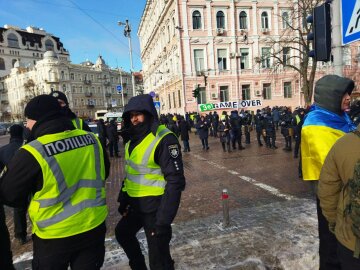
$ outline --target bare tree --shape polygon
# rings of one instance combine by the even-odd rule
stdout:
[[[312,41],[307,40],[307,34],[312,32],[312,24],[306,23],[306,18],[311,15],[314,7],[319,5],[325,1],[322,0],[288,0],[288,4],[290,8],[288,13],[277,14],[280,22],[280,26],[284,26],[282,30],[279,31],[280,35],[277,37],[269,37],[264,40],[265,42],[271,49],[268,56],[273,59],[273,65],[271,72],[277,73],[281,69],[288,69],[296,71],[299,75],[302,84],[301,89],[304,96],[305,105],[310,105],[313,97],[313,88],[317,66],[317,62],[312,60],[309,56],[312,46]]]
[[[28,81],[24,83],[25,92],[25,96],[23,100],[24,102],[25,103],[26,103],[31,99],[37,95],[38,95],[39,91],[39,90],[35,83],[32,79],[28,79]]]

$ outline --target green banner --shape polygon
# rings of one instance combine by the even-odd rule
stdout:
[[[214,109],[214,104],[208,103],[210,104],[199,104],[199,108],[201,112],[212,110]]]

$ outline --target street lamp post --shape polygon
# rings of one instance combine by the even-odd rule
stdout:
[[[136,95],[135,86],[134,71],[133,66],[132,51],[131,34],[131,28],[129,23],[127,19],[125,23],[118,21],[118,25],[121,26],[125,26],[124,29],[124,36],[128,38],[129,46],[130,61],[130,65],[132,81],[132,93],[134,97]]]
[[[119,69],[120,77],[121,92],[122,104],[122,110],[124,111],[125,104],[124,103],[124,92],[123,85],[122,74],[122,70],[121,68]]]

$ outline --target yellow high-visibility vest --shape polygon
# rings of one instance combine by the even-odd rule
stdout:
[[[76,129],[81,129],[82,131],[83,127],[83,120],[79,118],[76,118],[72,119],[72,122],[74,126]]]
[[[157,130],[156,136],[151,132],[133,149],[130,155],[128,149],[129,149],[130,141],[125,145],[125,179],[123,191],[127,192],[130,197],[161,196],[164,193],[166,182],[163,174],[159,165],[155,163],[154,157],[155,149],[164,136],[172,132],[163,125],[160,125]]]
[[[108,211],[105,199],[105,172],[103,151],[100,143],[94,134],[79,129],[53,134],[45,135],[21,147],[34,156],[41,168],[43,176],[43,184],[42,189],[38,191],[33,195],[28,209],[30,218],[32,222],[32,232],[41,238],[47,239],[58,238],[62,238],[79,234],[90,230],[96,227],[105,221]]]

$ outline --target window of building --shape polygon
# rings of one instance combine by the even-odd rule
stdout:
[[[217,50],[218,56],[218,68],[221,72],[221,70],[226,70],[227,68],[227,50],[225,49],[219,49]]]
[[[206,99],[206,88],[204,87],[200,87],[199,96],[197,100],[198,104],[206,104],[207,100]]]
[[[289,65],[290,63],[290,47],[284,47],[283,50],[283,66]]]
[[[18,48],[19,48],[19,43],[18,38],[15,34],[11,33],[7,36],[8,45],[9,47]]]
[[[82,93],[83,91],[83,89],[81,85],[79,88],[79,93]]]
[[[52,41],[51,40],[47,40],[46,39],[45,44],[46,51],[54,51],[54,45]]]
[[[249,49],[247,48],[240,48],[240,63],[241,69],[249,69]]]
[[[216,18],[217,28],[223,28],[224,30],[225,26],[225,16],[223,11],[218,11],[216,15]]]
[[[268,47],[264,47],[261,49],[262,53],[261,60],[261,64],[262,68],[270,68],[270,50],[272,50]]]
[[[12,59],[12,67],[14,67],[14,66],[17,61],[17,59]]]
[[[282,15],[282,28],[285,29],[289,28],[291,26],[290,22],[289,13],[287,12],[283,12]]]
[[[284,98],[292,98],[292,91],[291,82],[285,82],[284,85]]]
[[[261,25],[262,29],[269,29],[269,21],[268,14],[265,10],[263,13],[262,11],[261,18]]]
[[[180,109],[181,107],[181,92],[182,91],[178,90],[178,99],[179,103],[178,101],[179,107]]]
[[[171,93],[173,94],[173,103],[175,109],[176,107],[176,96],[175,92]]]
[[[224,102],[229,101],[229,93],[228,86],[220,86],[220,102]]]
[[[245,11],[241,11],[239,17],[239,25],[240,29],[245,29],[249,28],[247,26],[247,13]]]
[[[74,73],[71,73],[70,75],[70,79],[73,80],[74,80]]]
[[[204,50],[202,49],[195,49],[194,52],[195,69],[198,73],[199,72],[203,70],[204,70]]]
[[[201,21],[201,13],[197,10],[195,11],[194,11],[192,15],[193,25],[193,29],[200,29],[202,28]]]
[[[173,36],[175,36],[175,28],[176,30],[175,26],[176,27],[175,23],[175,19],[173,16],[172,21],[173,30],[172,28],[173,32]]]
[[[264,84],[263,85],[263,99],[270,100],[271,98],[271,85],[270,83],[266,83]]]
[[[242,100],[249,100],[251,99],[250,92],[250,85],[242,85]]]
[[[169,92],[168,97],[169,110],[170,108],[171,110],[171,97]]]
[[[0,70],[5,70],[5,62],[3,58],[0,58]]]
[[[60,75],[62,80],[66,79],[65,78],[65,76],[64,71],[61,71]]]

